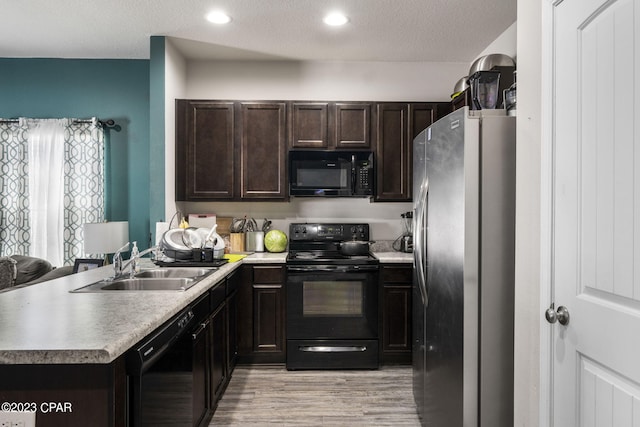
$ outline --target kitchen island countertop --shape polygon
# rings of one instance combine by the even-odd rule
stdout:
[[[219,283],[243,263],[227,263],[186,291],[141,291],[135,292],[119,291],[95,293],[70,293],[70,291],[113,275],[113,266],[107,266],[67,276],[0,294],[0,364],[105,364],[113,361],[205,292]],[[143,267],[153,267],[150,261],[144,260]]]

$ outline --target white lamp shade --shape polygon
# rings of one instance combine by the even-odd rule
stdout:
[[[109,254],[114,253],[129,241],[128,221],[113,222],[93,223],[87,223],[83,225],[84,241],[84,250],[86,254]]]

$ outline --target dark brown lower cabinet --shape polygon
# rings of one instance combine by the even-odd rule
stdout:
[[[210,405],[209,401],[208,384],[208,380],[207,376],[209,369],[209,353],[208,349],[209,337],[209,322],[207,318],[198,329],[194,330],[191,334],[192,345],[192,349],[193,400],[193,414],[192,419],[196,425],[207,418]]]
[[[380,299],[381,303],[380,342],[380,358],[383,364],[410,364],[412,353],[412,332],[411,328],[412,304],[412,266],[408,264],[396,264],[392,265],[382,265],[381,278],[382,283]]]
[[[210,375],[210,394],[211,400],[210,402],[211,408],[215,408],[224,391],[227,380],[226,357],[226,350],[225,343],[226,339],[225,328],[226,323],[225,314],[225,303],[222,303],[214,312],[210,319]]]
[[[8,409],[18,411],[36,411],[36,426],[43,427],[94,426],[127,426],[126,403],[127,395],[124,357],[120,357],[110,364],[32,365],[0,365],[0,402],[7,402],[11,405]]]
[[[242,275],[241,270],[237,269],[227,277],[226,300],[226,317],[227,325],[226,329],[227,343],[227,375],[230,376],[237,363],[238,355],[238,338],[237,334],[238,326],[238,290],[240,286]]]
[[[239,363],[285,363],[286,359],[285,336],[285,313],[284,294],[285,272],[284,265],[243,265],[243,278],[238,295],[238,311]]]

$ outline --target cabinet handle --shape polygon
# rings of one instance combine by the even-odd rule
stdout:
[[[196,340],[201,333],[205,330],[208,325],[208,320],[207,322],[201,323],[198,328],[193,332],[192,333],[192,340]]]

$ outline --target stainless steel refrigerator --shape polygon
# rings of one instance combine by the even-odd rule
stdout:
[[[470,426],[496,427],[513,425],[513,345],[515,217],[515,117],[507,117],[503,110],[472,111],[464,107],[439,120],[416,137],[413,143],[414,263],[413,308],[413,381],[414,395],[423,426]]]

